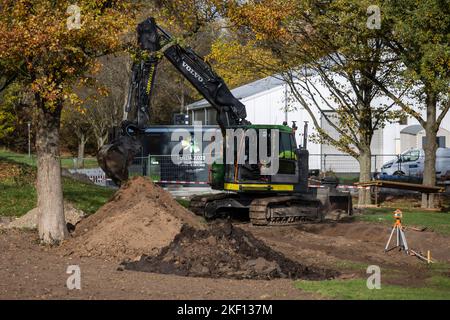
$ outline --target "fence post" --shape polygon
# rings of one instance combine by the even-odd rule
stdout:
[[[147,176],[151,178],[149,179],[152,179],[151,170],[151,158],[150,153],[147,157]]]
[[[378,171],[377,164],[377,155],[374,155],[374,159],[375,163],[374,168],[375,166],[375,173],[379,172]]]

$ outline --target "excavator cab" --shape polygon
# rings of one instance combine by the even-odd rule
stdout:
[[[227,143],[225,148],[229,148],[233,143],[233,159],[228,159],[225,156],[225,166],[223,178],[223,189],[227,191],[244,192],[250,191],[255,192],[267,192],[280,191],[288,193],[291,192],[306,192],[307,170],[301,170],[308,162],[307,153],[302,152],[296,143],[293,129],[287,126],[281,125],[248,125],[235,128],[240,134],[225,138],[234,140]],[[232,152],[225,152],[229,156]]]
[[[253,225],[286,225],[299,224],[307,222],[319,222],[325,219],[352,215],[352,198],[348,192],[341,192],[336,189],[336,185],[329,184],[314,188],[308,187],[309,164],[309,153],[306,147],[306,138],[300,147],[296,142],[295,135],[296,129],[287,126],[267,125],[245,125],[234,129],[254,130],[258,133],[256,137],[264,137],[265,133],[270,140],[259,141],[252,144],[252,139],[247,137],[252,135],[242,135],[234,140],[235,146],[234,162],[227,161],[223,164],[214,163],[211,167],[210,184],[214,189],[225,191],[224,193],[196,196],[191,199],[190,210],[209,219],[237,211],[248,215]],[[269,141],[277,141],[278,145],[275,150],[269,146],[266,150],[271,159],[277,163],[277,170],[269,174],[263,170],[263,165],[258,151],[257,164],[250,163],[251,153],[250,146],[260,146]],[[245,164],[238,161],[240,152],[244,153]],[[304,137],[307,137],[307,124],[305,124]],[[277,136],[276,140],[271,140],[271,136]],[[231,142],[224,144],[229,147]],[[276,151],[276,154],[269,154]]]

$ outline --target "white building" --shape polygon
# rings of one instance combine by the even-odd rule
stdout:
[[[294,120],[299,128],[296,139],[299,144],[303,139],[303,125],[306,120],[309,124],[309,134],[316,132],[311,118],[307,111],[297,102],[292,103],[293,99],[289,99],[290,91],[288,87],[282,80],[272,77],[268,77],[231,90],[233,94],[247,107],[247,119],[253,124],[282,124],[285,120],[290,126]],[[379,171],[382,164],[399,154],[411,148],[421,148],[425,140],[424,131],[415,118],[407,118],[400,121],[389,124],[375,133],[372,143],[373,169]],[[310,155],[310,169],[330,170],[343,173],[359,173],[359,166],[356,160],[329,145],[308,142],[308,148]],[[196,121],[211,125],[216,123],[216,112],[207,101],[203,99],[187,106],[191,122]],[[438,135],[439,147],[450,147],[450,112],[442,122]],[[319,111],[315,110],[315,117],[319,120],[321,127],[334,136],[338,136],[337,132],[333,129],[327,121],[319,116]],[[373,103],[390,103],[386,98],[375,99]],[[328,91],[324,88],[324,92]]]

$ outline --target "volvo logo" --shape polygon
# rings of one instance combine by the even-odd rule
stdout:
[[[192,75],[199,81],[203,83],[204,81],[204,80],[198,73],[193,70],[191,66],[189,66],[184,60],[181,65]]]

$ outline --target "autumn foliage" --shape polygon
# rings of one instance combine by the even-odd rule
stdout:
[[[71,18],[67,10],[70,3],[66,1],[24,0],[1,0],[2,15],[0,17],[0,59],[5,68],[17,74],[24,83],[45,102],[46,107],[53,108],[65,101],[73,98],[72,85],[76,82],[87,82],[87,73],[95,72],[99,67],[95,57],[116,51],[121,48],[120,37],[128,28],[130,5],[125,1],[77,1],[80,11],[80,28],[69,29],[67,22]]]
[[[123,45],[121,37],[134,25],[132,10],[134,1],[79,0],[76,5],[68,1],[22,0],[0,0],[0,7],[0,64],[2,68],[0,76],[13,75],[16,82],[21,84],[24,91],[30,92],[33,98],[34,114],[34,121],[36,125],[37,177],[38,208],[40,212],[39,221],[39,235],[44,243],[54,243],[63,240],[67,234],[67,229],[65,224],[62,192],[59,143],[60,139],[59,135],[61,112],[64,106],[77,106],[79,100],[73,89],[78,85],[87,84],[99,68],[98,57],[121,50]]]

